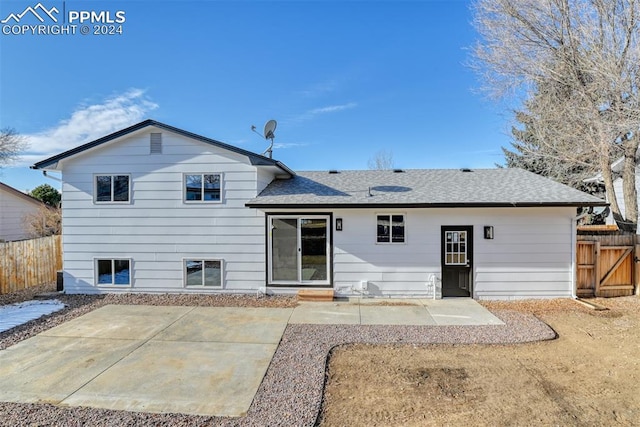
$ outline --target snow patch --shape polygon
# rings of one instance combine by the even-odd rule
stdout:
[[[34,300],[8,305],[0,307],[0,333],[27,322],[58,311],[66,307],[63,303],[56,299],[52,300]]]

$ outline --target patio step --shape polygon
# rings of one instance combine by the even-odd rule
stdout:
[[[334,295],[333,289],[304,289],[298,291],[297,295],[298,301],[333,301]]]

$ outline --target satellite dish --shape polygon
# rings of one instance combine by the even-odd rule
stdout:
[[[277,124],[276,120],[270,120],[265,124],[264,129],[264,135],[265,139],[269,139],[273,140],[275,136],[274,132],[277,126]]]
[[[271,139],[271,144],[263,154],[263,155],[267,154],[269,158],[272,158],[273,142],[275,135],[274,133],[277,126],[276,120],[269,120],[264,127],[264,135],[265,139]]]
[[[601,215],[605,213],[606,212],[608,213],[609,206],[598,206],[592,208],[592,213],[595,215]]]

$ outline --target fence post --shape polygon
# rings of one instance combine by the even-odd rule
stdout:
[[[594,247],[594,264],[595,262],[594,269],[594,297],[600,296],[598,295],[600,284],[600,241],[596,241]]]
[[[633,265],[634,271],[634,279],[635,295],[640,296],[640,258],[639,260],[640,252],[640,244],[636,243],[634,248],[634,252],[633,257],[634,261]]]

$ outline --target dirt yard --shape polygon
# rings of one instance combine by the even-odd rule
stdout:
[[[346,426],[511,425],[640,426],[640,299],[636,297],[591,300],[610,309],[606,311],[594,311],[570,300],[485,304],[490,310],[515,310],[534,313],[553,328],[559,335],[557,340],[528,344],[497,346],[468,345],[396,346],[351,345],[335,349],[330,359],[321,420],[321,426]]]

